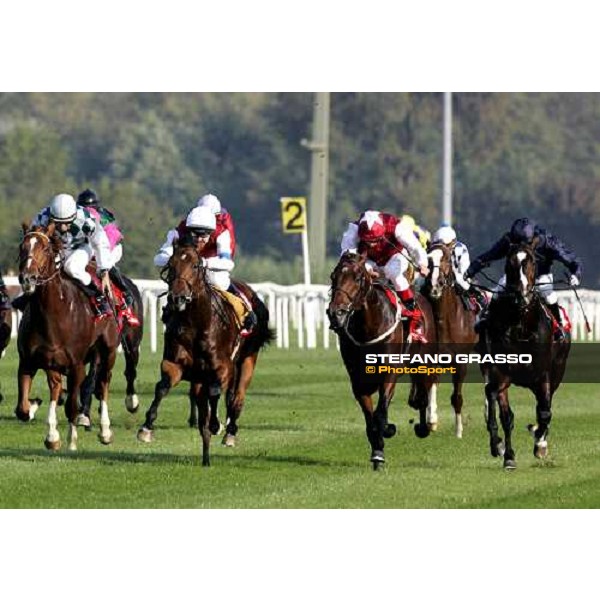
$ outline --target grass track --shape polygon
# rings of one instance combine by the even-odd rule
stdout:
[[[550,458],[542,463],[533,458],[531,439],[524,426],[534,419],[534,398],[522,390],[514,390],[511,397],[516,418],[515,444],[518,466],[516,472],[504,473],[500,461],[490,458],[482,411],[482,385],[467,385],[464,440],[454,439],[448,385],[442,386],[438,399],[442,423],[439,431],[423,441],[416,438],[408,421],[417,414],[406,406],[407,385],[399,385],[389,416],[399,427],[398,435],[386,443],[386,469],[376,473],[371,470],[362,414],[353,400],[340,358],[335,350],[306,352],[269,349],[260,359],[241,422],[239,447],[229,450],[213,438],[211,469],[201,468],[199,434],[187,427],[187,399],[182,385],[163,402],[156,429],[156,441],[150,446],[139,444],[134,435],[152,398],[160,356],[143,353],[138,384],[143,407],[135,417],[128,414],[124,407],[123,363],[120,356],[112,384],[111,415],[116,442],[110,447],[101,446],[94,433],[80,432],[79,452],[72,454],[64,449],[52,455],[43,448],[48,394],[43,374],[37,376],[34,391],[46,399],[33,424],[19,424],[13,416],[16,399],[16,350],[13,342],[0,365],[0,380],[6,400],[0,405],[0,507],[21,508],[510,508],[596,508],[600,506],[600,446],[597,431],[600,415],[600,385],[571,384],[561,387],[556,397],[550,441]],[[59,427],[64,444],[67,425],[61,408]]]

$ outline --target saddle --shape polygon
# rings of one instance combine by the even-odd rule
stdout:
[[[211,286],[213,290],[229,304],[230,304],[234,311],[237,323],[238,329],[241,330],[245,319],[249,312],[250,312],[245,302],[236,295],[215,286]]]

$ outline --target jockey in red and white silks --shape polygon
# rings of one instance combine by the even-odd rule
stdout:
[[[367,258],[366,266],[369,271],[381,270],[387,279],[390,280],[407,310],[405,314],[410,318],[410,338],[415,341],[426,341],[422,332],[422,314],[416,304],[413,291],[406,276],[410,258],[422,275],[426,276],[428,272],[428,261],[425,251],[415,236],[411,225],[390,214],[369,210],[360,215],[359,219],[349,225],[342,238],[341,247],[342,253],[348,252],[364,254]]]

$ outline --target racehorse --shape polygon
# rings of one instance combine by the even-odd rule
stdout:
[[[50,391],[50,405],[47,419],[48,431],[45,441],[46,449],[58,450],[61,444],[57,423],[56,409],[62,388],[62,376],[67,375],[68,396],[65,405],[65,413],[69,423],[68,446],[71,451],[77,449],[77,434],[76,419],[80,387],[85,377],[85,364],[97,355],[99,363],[96,391],[100,404],[100,426],[99,439],[104,444],[110,444],[113,440],[108,411],[109,385],[115,360],[119,337],[116,319],[106,318],[96,322],[88,297],[78,284],[62,274],[62,243],[55,231],[55,226],[52,222],[47,228],[23,226],[24,237],[19,250],[19,280],[24,294],[31,296],[23,315],[19,329],[17,342],[19,355],[18,382],[18,400],[15,412],[20,421],[30,421],[40,404],[29,397],[33,379],[39,369],[45,370]]]
[[[210,466],[210,439],[220,431],[220,423],[217,416],[217,408],[222,388],[227,391],[228,435],[234,435],[237,431],[236,419],[240,412],[244,394],[256,360],[256,355],[247,356],[242,365],[246,367],[238,374],[236,368],[242,342],[234,309],[209,283],[207,271],[202,265],[200,254],[190,242],[184,240],[174,246],[174,252],[165,270],[165,274],[175,311],[166,328],[160,381],[156,384],[154,400],[146,414],[145,422],[138,432],[138,440],[149,443],[153,438],[153,427],[160,403],[170,390],[182,380],[190,382],[190,398],[196,404],[199,416],[198,425],[202,441],[202,466]],[[260,345],[267,343],[268,339],[263,339]]]
[[[567,331],[564,341],[554,341],[553,336],[554,319],[535,287],[535,238],[532,245],[522,244],[512,246],[507,255],[505,266],[506,281],[505,288],[499,291],[490,304],[487,324],[480,333],[478,348],[480,354],[495,352],[500,353],[526,353],[531,355],[531,364],[481,364],[481,370],[486,382],[486,421],[490,439],[490,450],[493,457],[504,456],[504,469],[516,469],[515,453],[513,449],[511,436],[514,425],[514,415],[509,404],[508,391],[511,384],[527,388],[535,394],[537,424],[528,427],[534,438],[534,457],[544,458],[548,451],[547,439],[552,413],[551,409],[553,396],[562,381],[571,344],[570,335]],[[496,416],[496,403],[499,407],[500,418],[505,438],[504,442],[499,436]]]
[[[353,393],[362,410],[365,420],[367,437],[371,447],[371,462],[375,470],[385,463],[384,440],[391,438],[397,433],[396,425],[388,422],[388,409],[394,393],[397,377],[387,375],[383,380],[373,377],[365,377],[364,351],[368,348],[374,353],[392,353],[407,350],[408,341],[402,323],[400,302],[393,291],[386,291],[387,285],[375,281],[366,268],[366,256],[345,252],[331,275],[331,300],[327,311],[332,329],[339,335],[341,354],[350,379]],[[420,411],[421,421],[414,429],[418,437],[426,437],[429,433],[425,420],[428,394],[433,380],[414,377],[409,401],[410,405]],[[426,316],[425,334],[434,334],[430,311]],[[373,394],[378,394],[378,402],[374,409]],[[419,307],[424,308],[423,298],[418,299]],[[393,295],[394,301],[390,300],[388,293]]]
[[[435,322],[439,352],[449,353],[454,355],[458,352],[470,352],[479,337],[474,329],[476,315],[469,306],[465,306],[465,301],[462,296],[452,266],[452,254],[450,248],[441,242],[431,245],[428,255],[430,271],[421,290],[431,304]],[[462,439],[463,428],[462,415],[463,400],[462,389],[467,373],[467,364],[453,364],[455,371],[452,377],[453,390],[451,401],[455,414],[455,436]],[[438,425],[436,384],[432,391],[428,410],[427,421],[431,430],[435,431]]]
[[[124,280],[133,299],[132,311],[140,321],[140,325],[133,327],[124,319],[121,331],[121,341],[125,362],[126,393],[125,402],[126,409],[132,414],[137,412],[139,408],[139,399],[136,392],[135,383],[137,376],[137,368],[139,361],[139,350],[143,336],[144,314],[142,298],[139,290],[133,281],[122,274],[122,279]],[[89,371],[81,387],[80,407],[77,421],[79,426],[83,426],[87,429],[91,428],[90,412],[93,392],[96,386],[96,378],[99,364],[97,360],[91,360]]]
[[[275,336],[273,331],[268,327],[269,319],[269,312],[266,306],[250,286],[240,281],[233,281],[234,285],[244,294],[251,304],[253,310],[257,316],[257,325],[249,336],[243,339],[236,361],[236,375],[233,389],[226,391],[226,420],[225,433],[221,443],[228,447],[234,447],[237,442],[237,433],[239,428],[237,422],[243,409],[246,395],[254,374],[259,352],[262,348],[272,342]],[[197,406],[191,399],[190,404],[190,416],[188,421],[192,428],[198,425],[198,413]]]

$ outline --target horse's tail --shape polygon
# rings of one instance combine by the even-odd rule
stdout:
[[[269,310],[259,297],[255,295],[254,305],[253,307],[257,317],[256,335],[251,336],[256,351],[267,346],[276,339],[276,332],[274,328],[269,328]]]

